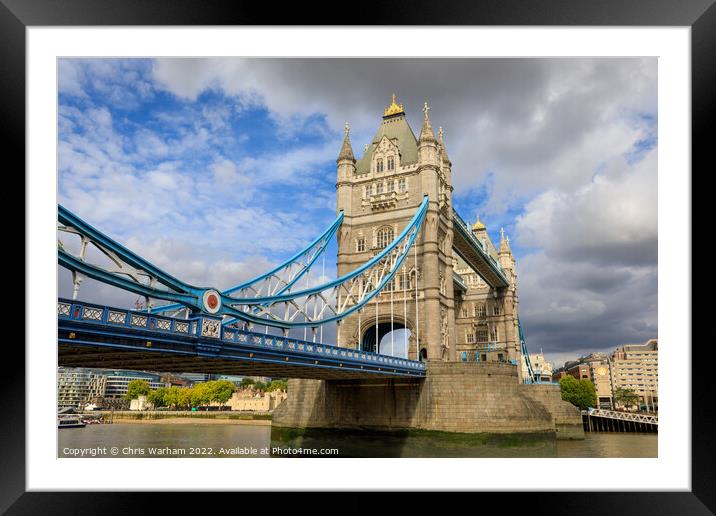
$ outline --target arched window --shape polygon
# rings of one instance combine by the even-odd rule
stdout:
[[[379,172],[379,173],[384,171],[384,166],[383,161],[382,159],[378,159],[376,163],[376,171]]]
[[[387,159],[387,167],[389,171],[392,170],[394,170],[395,167],[394,158],[393,156],[389,156]]]
[[[384,248],[388,246],[394,239],[394,235],[393,228],[389,227],[385,227],[378,230],[377,237],[377,248]]]

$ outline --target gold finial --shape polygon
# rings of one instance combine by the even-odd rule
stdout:
[[[403,103],[397,105],[396,100],[396,96],[394,92],[392,95],[392,101],[390,105],[385,108],[384,112],[384,116],[388,116],[401,113],[404,113]]]
[[[485,225],[483,224],[478,216],[476,223],[473,225],[473,229],[476,230],[484,229],[485,227]]]

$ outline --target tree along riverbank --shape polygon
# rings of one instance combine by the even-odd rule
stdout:
[[[272,417],[271,413],[234,413],[226,411],[95,411],[81,415],[94,417],[101,416],[104,423],[152,423],[181,424],[203,423],[222,424],[249,424],[270,426]]]

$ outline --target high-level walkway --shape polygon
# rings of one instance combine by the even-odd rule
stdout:
[[[509,286],[509,281],[506,276],[499,263],[488,252],[483,243],[476,238],[469,226],[456,211],[453,211],[453,223],[454,235],[453,248],[455,252],[493,288],[501,288]]]

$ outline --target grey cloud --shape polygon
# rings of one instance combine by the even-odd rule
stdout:
[[[653,136],[654,128],[641,114],[656,119],[657,62],[655,58],[581,59],[159,59],[152,64],[153,86],[192,100],[205,89],[221,90],[236,97],[238,107],[265,105],[288,137],[298,131],[318,132],[316,124],[306,124],[306,116],[323,112],[330,128],[338,136],[345,120],[352,124],[351,138],[357,155],[372,136],[393,91],[404,104],[413,130],[419,130],[424,100],[430,102],[433,126],[444,126],[457,196],[481,187],[491,173],[488,199],[479,209],[483,217],[504,215],[508,209],[521,208],[512,248],[538,248],[538,253],[518,259],[520,307],[530,347],[554,354],[603,349],[656,336],[657,196],[656,147],[635,166],[623,160],[637,142]],[[285,156],[311,168],[339,149],[338,142],[334,148],[319,148],[320,160],[299,152]],[[65,81],[67,90],[76,91],[80,75],[71,69]],[[236,164],[243,172],[262,167],[261,160]],[[218,113],[211,127],[220,127],[226,115]]]
[[[624,152],[644,131],[629,122],[629,114],[656,111],[656,59],[253,59],[164,59],[156,61],[153,70],[158,83],[178,95],[193,98],[206,88],[221,89],[248,102],[264,103],[276,117],[286,120],[294,116],[322,112],[334,130],[338,131],[346,119],[353,125],[356,150],[370,139],[391,92],[397,93],[414,128],[420,126],[422,102],[429,101],[434,125],[445,127],[447,146],[454,164],[454,180],[458,191],[479,185],[489,170],[496,171],[495,197],[490,208],[499,212],[509,192],[533,193],[545,187],[565,185],[571,188],[590,176],[599,162]]]

